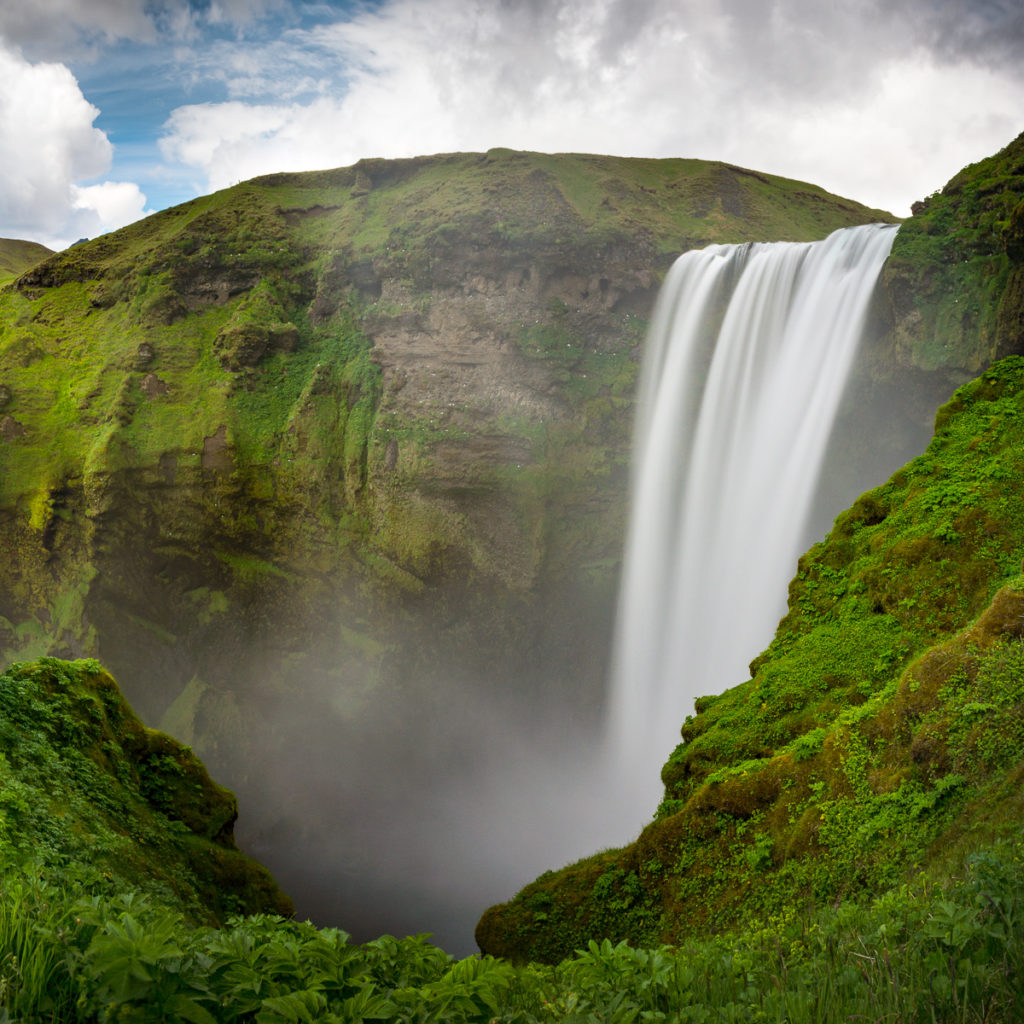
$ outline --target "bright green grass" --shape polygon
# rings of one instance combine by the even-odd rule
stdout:
[[[1021,931],[1024,891],[1020,845],[1008,844],[976,856],[953,883],[894,890],[870,905],[839,904],[826,913],[791,918],[751,932],[651,949],[592,942],[555,966],[513,965],[488,957],[453,961],[421,936],[349,945],[345,933],[270,917],[233,918],[221,929],[196,928],[158,904],[130,892],[116,895],[102,881],[84,877],[72,863],[62,875],[45,875],[33,866],[0,874],[0,1008],[23,1021],[248,1022],[267,1024],[369,1020],[454,1024],[588,1022],[692,1024],[843,1024],[855,1020],[932,1024],[1015,1020],[1023,1008]]]

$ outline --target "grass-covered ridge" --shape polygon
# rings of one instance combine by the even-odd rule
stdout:
[[[185,204],[52,256],[0,296],[0,381],[8,390],[8,424],[0,439],[6,470],[0,485],[0,505],[45,500],[44,489],[128,465],[151,465],[163,453],[174,453],[181,466],[199,465],[203,441],[224,426],[228,443],[242,445],[250,468],[258,445],[265,460],[281,457],[291,418],[304,411],[298,402],[314,384],[323,391],[365,385],[347,380],[347,359],[335,342],[354,318],[387,319],[395,310],[379,300],[383,281],[394,278],[422,294],[457,282],[475,258],[483,261],[477,272],[493,271],[496,258],[568,263],[577,276],[597,272],[613,250],[649,250],[662,268],[671,253],[715,241],[821,237],[837,227],[889,216],[828,194],[814,186],[709,162],[534,154],[499,150],[397,161],[364,161],[350,169],[264,177]],[[578,327],[560,325],[557,298],[545,318],[577,344],[573,366],[586,356]],[[254,413],[271,402],[276,419]],[[375,405],[362,425],[364,448]],[[258,393],[261,402],[245,401],[242,391]],[[331,368],[313,382],[314,366]]]
[[[214,783],[192,751],[164,734],[144,727],[127,704],[111,677],[94,661],[69,662],[47,659],[12,666],[0,676],[0,856],[4,864],[31,863],[39,870],[56,877],[71,863],[78,877],[89,879],[102,890],[140,891],[198,923],[221,920],[238,911],[287,913],[291,905],[266,870],[238,851],[232,835],[238,807],[233,794]]]
[[[752,663],[750,681],[697,702],[697,713],[682,729],[683,742],[664,766],[665,798],[654,820],[633,845],[542,876],[509,903],[488,910],[476,933],[483,949],[519,958],[557,959],[588,938],[628,939],[642,945],[736,927],[791,913],[795,907],[884,892],[926,867],[938,871],[952,858],[1015,829],[1023,809],[1019,774],[1024,763],[1024,522],[1019,497],[1024,471],[1024,359],[1012,356],[966,386],[938,413],[935,438],[927,451],[839,517],[829,537],[803,557],[790,588],[789,609],[770,647]]]

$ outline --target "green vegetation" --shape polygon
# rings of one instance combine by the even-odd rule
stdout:
[[[345,933],[288,920],[287,904],[264,871],[236,851],[229,835],[236,808],[230,794],[213,784],[189,750],[139,724],[106,673],[95,662],[47,660],[13,667],[1,676],[3,788],[0,810],[0,1015],[29,1024],[113,1021],[284,1024],[363,1020],[528,1024],[569,1021],[732,1022],[848,1021],[853,1015],[925,1022],[1013,1019],[1023,1005],[1021,923],[1024,906],[1024,844],[1018,831],[983,854],[973,854],[943,886],[927,881],[893,890],[873,902],[845,902],[825,912],[787,913],[750,930],[645,949],[592,940],[553,966],[516,965],[484,955],[456,962],[421,936],[351,945]],[[977,672],[989,682],[959,709],[961,732],[1012,703],[993,683],[1011,673],[1024,691],[1024,656],[1003,651]],[[1019,712],[1003,724],[1019,730]],[[1001,757],[982,743],[984,757]]]
[[[941,873],[957,855],[1014,829],[1022,811],[1019,775],[1024,749],[1024,577],[1019,576],[1024,533],[1018,490],[1024,471],[1024,357],[1010,357],[958,392],[937,416],[937,434],[927,452],[839,517],[830,536],[803,557],[790,590],[789,610],[769,648],[753,662],[750,681],[697,704],[697,714],[682,727],[683,741],[664,768],[665,798],[655,818],[633,845],[540,877],[511,902],[489,910],[477,930],[482,949],[516,958],[560,959],[587,938],[627,939],[640,945],[682,941],[687,935],[749,926],[807,905],[883,893],[925,868]]]
[[[233,794],[213,783],[193,753],[162,733],[144,728],[124,701],[111,677],[92,661],[67,662],[47,659],[13,666],[0,676],[0,862],[8,865],[31,861],[39,871],[61,874],[69,864],[108,892],[116,888],[139,890],[197,922],[215,920],[242,909],[285,912],[290,905],[265,870],[238,851],[231,835],[238,808]]]
[[[1024,339],[1024,321],[1021,314],[1024,287],[1024,134],[997,154],[963,169],[944,188],[913,207],[913,217],[904,224],[895,242],[884,278],[897,315],[896,358],[900,363],[925,369],[962,368],[975,373],[989,362],[1020,350]]]
[[[195,678],[203,684],[195,718],[208,724],[194,739],[206,752],[218,743],[222,636],[281,638],[246,684],[288,691],[317,668],[280,655],[337,638],[331,661],[350,666],[361,691],[403,686],[410,665],[439,660],[455,628],[461,650],[483,649],[508,634],[507,682],[520,675],[525,636],[580,607],[602,622],[611,606],[622,534],[637,352],[659,279],[675,253],[694,245],[751,238],[817,238],[840,226],[887,217],[805,184],[708,162],[495,152],[361,163],[348,169],[264,177],[176,207],[28,266],[0,295],[0,531],[9,558],[0,563],[0,657],[105,653],[145,714],[157,721]],[[439,653],[403,649],[398,637],[429,637]],[[532,619],[509,631],[511,604],[521,613],[529,593]],[[186,664],[163,655],[175,648],[191,652]],[[421,595],[446,593],[431,609]],[[469,638],[455,618],[476,623]],[[189,595],[218,594],[215,606]]]
[[[487,956],[454,962],[422,937],[395,939],[387,936],[360,946],[349,945],[345,933],[264,915],[230,918],[221,928],[197,927],[157,902],[134,893],[113,894],[71,865],[58,880],[32,866],[0,873],[0,1010],[24,1022],[169,1021],[280,1024],[382,1020],[420,1024],[431,1022],[528,1024],[643,1021],[688,1024],[843,1022],[859,1018],[911,1022],[1009,1021],[1018,1017],[1024,1001],[1020,918],[1024,910],[1024,849],[1011,843],[970,860],[963,875],[948,886],[898,890],[867,906],[844,905],[754,932],[645,950],[593,941],[555,966],[515,966]]]
[[[309,712],[356,716],[361,700],[404,699],[409,679],[443,705],[450,647],[487,662],[495,689],[519,684],[519,670],[579,635],[578,664],[591,635],[575,612],[609,608],[618,563],[637,350],[659,278],[676,251],[717,241],[820,237],[839,226],[889,218],[803,184],[716,163],[517,153],[493,150],[257,179],[29,265],[0,294],[0,649],[8,658],[106,649],[136,677],[151,719],[177,723],[214,751],[227,735],[283,742],[256,714],[257,696],[295,694],[330,663],[335,703]],[[1021,1015],[1021,755],[1024,744],[1024,529],[1017,482],[1024,472],[1024,359],[1009,358],[988,371],[941,409],[930,450],[855,504],[800,564],[786,619],[746,683],[699,703],[664,771],[665,800],[636,843],[545,875],[484,917],[477,935],[490,956],[454,963],[420,937],[350,946],[343,933],[288,921],[286,899],[230,839],[236,806],[186,747],[140,726],[96,662],[43,659],[0,675],[0,1012],[28,1021],[660,1021],[1010,1020]],[[1020,140],[933,195],[901,232],[886,279],[896,326],[877,366],[961,372],[1024,346]],[[240,651],[246,693],[218,690],[225,660]]]

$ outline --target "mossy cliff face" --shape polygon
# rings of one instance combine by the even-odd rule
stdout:
[[[719,164],[493,152],[401,161],[369,161],[338,171],[268,177],[186,204],[45,260],[0,295],[0,460],[0,645],[6,658],[96,655],[130,681],[134,705],[242,778],[257,766],[244,751],[296,742],[289,717],[332,723],[354,742],[370,709],[412,738],[458,686],[522,694],[542,707],[556,698],[593,717],[601,688],[621,541],[633,384],[642,330],[662,273],[679,250],[713,241],[821,237],[838,226],[886,217],[810,186]]]
[[[889,355],[895,367],[945,371],[951,379],[975,374],[987,364],[1024,348],[1024,142],[1023,134],[996,155],[965,168],[942,189],[913,207],[913,216],[899,233],[883,279],[896,319],[894,344]]]
[[[239,852],[232,835],[238,808],[233,793],[215,784],[192,752],[165,734],[143,727],[108,674],[94,661],[66,662],[46,659],[13,665],[0,676],[0,772],[3,796],[0,808],[0,860],[5,865],[30,860],[58,878],[64,864],[73,863],[80,879],[88,877],[98,885],[141,890],[199,922],[217,921],[238,912],[290,914],[291,905],[265,869]]]
[[[1019,485],[1024,476],[1024,358],[1010,357],[964,388],[940,411],[930,448],[838,518],[830,535],[803,557],[790,588],[789,609],[770,647],[752,663],[750,681],[697,703],[697,714],[682,727],[683,741],[662,770],[666,798],[635,844],[543,876],[509,902],[487,911],[476,932],[482,950],[521,959],[557,960],[589,938],[605,936],[647,944],[788,916],[803,905],[886,891],[920,868],[938,871],[1020,821],[1024,736],[1024,577],[1020,577],[1024,538]]]

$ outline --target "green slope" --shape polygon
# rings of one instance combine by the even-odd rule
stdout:
[[[750,681],[697,703],[697,714],[682,727],[683,740],[664,768],[665,800],[636,843],[541,877],[508,903],[488,910],[476,932],[483,950],[517,958],[561,959],[588,938],[606,936],[645,945],[788,916],[801,906],[882,893],[924,868],[940,870],[952,859],[1016,828],[1024,807],[1020,782],[1024,758],[1024,524],[1019,497],[1024,471],[1024,358],[1011,356],[965,387],[938,413],[936,437],[926,452],[839,517],[831,534],[804,556],[790,588],[789,609],[770,647],[752,663]]]
[[[38,243],[24,240],[0,239],[0,285],[21,274],[53,254],[52,250]]]
[[[193,757],[167,737],[141,729],[107,675],[94,663],[49,661],[14,667],[1,676],[3,798],[0,802],[0,1014],[15,1021],[94,1024],[99,1021],[290,1024],[376,1020],[527,1024],[598,1020],[702,1024],[754,1020],[781,1024],[809,1020],[838,1024],[858,1018],[938,1021],[1019,1019],[1022,951],[1018,923],[1024,904],[1021,836],[974,858],[947,885],[906,888],[866,906],[837,902],[824,914],[788,916],[751,931],[649,950],[593,941],[554,967],[517,966],[486,956],[455,962],[421,936],[351,945],[345,933],[264,913],[227,916],[233,910],[287,909],[268,876],[230,847],[231,798],[210,781]],[[994,695],[991,707],[967,706],[973,718],[1009,707],[1005,695]],[[1024,595],[1018,592],[1002,607],[1019,607]],[[200,922],[212,914],[222,919],[212,926]]]
[[[139,891],[196,922],[218,921],[238,911],[289,913],[291,905],[266,870],[238,851],[232,835],[238,806],[232,793],[214,783],[194,754],[167,735],[143,727],[108,674],[92,661],[68,662],[48,659],[12,666],[0,676],[0,864],[27,863],[57,879],[68,869],[78,884],[88,884],[101,891]]]

